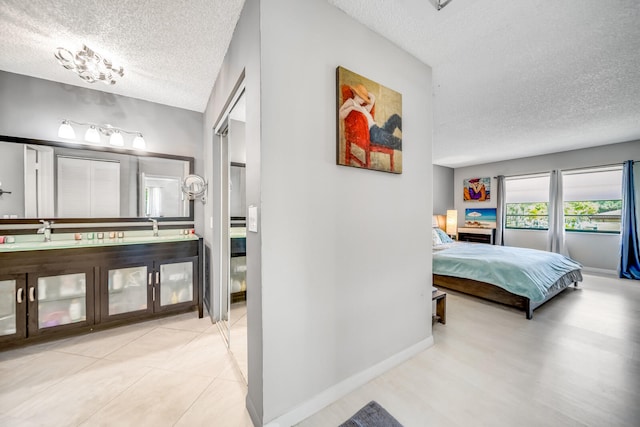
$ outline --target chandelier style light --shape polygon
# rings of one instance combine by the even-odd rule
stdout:
[[[74,129],[71,125],[72,123],[78,126],[88,127],[84,136],[85,141],[97,144],[101,143],[101,135],[109,136],[109,144],[116,147],[124,147],[125,143],[123,134],[135,135],[131,143],[133,149],[143,150],[146,149],[146,143],[141,132],[135,131],[130,131],[107,124],[101,125],[90,123],[85,123],[64,119],[62,121],[58,131],[58,137],[66,139],[76,139],[76,134]]]
[[[114,66],[110,60],[108,60],[89,48],[83,44],[83,48],[74,54],[67,49],[60,47],[56,49],[54,56],[63,67],[77,73],[79,77],[87,82],[92,83],[99,81],[112,85],[116,83],[115,79],[116,75],[122,77],[124,73],[122,66]]]

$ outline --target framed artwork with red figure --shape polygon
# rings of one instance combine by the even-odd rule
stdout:
[[[341,165],[395,173],[402,173],[402,98],[401,94],[342,67],[337,67],[337,164]]]

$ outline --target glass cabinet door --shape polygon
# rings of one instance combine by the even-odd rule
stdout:
[[[150,265],[143,265],[123,268],[116,268],[107,270],[106,275],[106,303],[103,307],[103,313],[108,317],[128,314],[129,313],[150,311],[151,306],[149,300],[151,281],[151,270]]]
[[[93,324],[93,268],[86,271],[82,271],[47,273],[42,273],[29,277],[29,287],[28,291],[30,304],[29,313],[29,335],[60,328]]]
[[[20,337],[24,337],[26,328],[26,298],[24,282],[24,276],[18,277],[0,277],[0,341],[6,341]]]
[[[75,273],[56,276],[40,277],[37,279],[38,301],[38,325],[39,329],[53,327],[73,323],[86,321],[86,275],[83,273]]]
[[[159,301],[160,308],[177,304],[188,303],[194,302],[194,274],[196,263],[195,261],[187,261],[183,262],[160,264]]]

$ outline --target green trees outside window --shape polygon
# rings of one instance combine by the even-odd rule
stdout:
[[[594,201],[569,201],[564,203],[565,227],[566,231],[578,231],[608,233],[620,233],[622,200],[596,200]],[[523,203],[506,203],[506,228],[544,230],[548,229],[548,202],[528,202]]]

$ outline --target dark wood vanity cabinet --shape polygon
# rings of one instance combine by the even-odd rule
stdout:
[[[190,311],[197,308],[202,318],[200,239],[174,242],[68,249],[0,253],[0,345],[5,346],[39,340],[54,336],[63,336],[146,319],[160,315]]]

